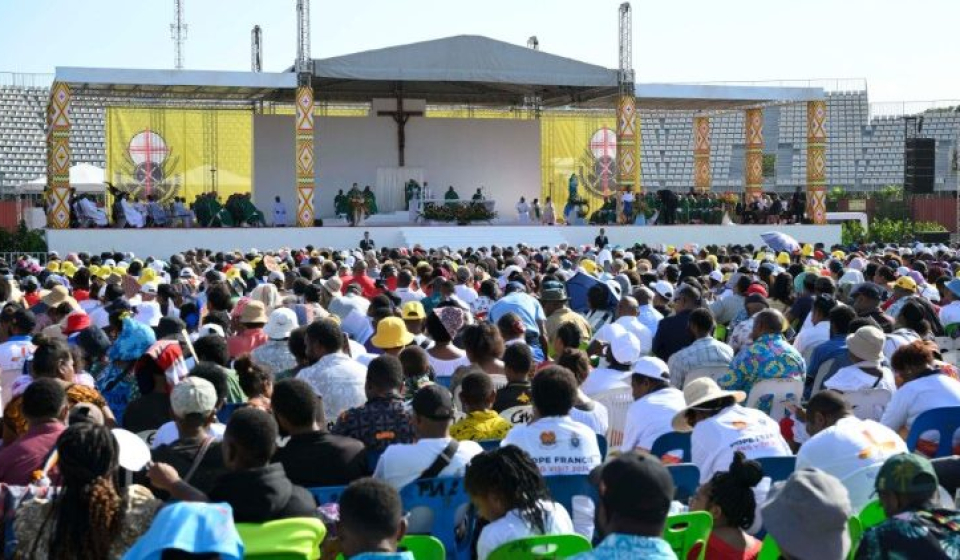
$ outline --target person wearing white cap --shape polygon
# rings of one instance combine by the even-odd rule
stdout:
[[[621,451],[625,453],[635,450],[650,451],[657,438],[672,431],[672,420],[675,414],[685,407],[683,392],[669,385],[670,374],[667,364],[655,357],[642,357],[633,364],[631,380],[632,393],[635,400],[628,408]]]
[[[267,342],[256,348],[250,353],[254,361],[270,367],[272,371],[277,373],[289,370],[296,366],[296,359],[291,352],[288,345],[288,340],[293,330],[297,328],[298,324],[296,313],[288,308],[279,308],[272,311],[264,328],[264,332],[268,338]]]
[[[602,327],[595,335],[588,352],[595,354],[599,352],[599,347],[608,342],[610,330],[613,325],[619,325],[638,338],[641,347],[640,355],[648,355],[652,350],[653,334],[638,318],[639,304],[633,296],[624,296],[618,304],[616,321]]]
[[[726,471],[732,462],[735,450],[743,452],[747,459],[792,455],[791,449],[781,435],[778,423],[759,410],[741,406],[747,395],[742,391],[724,391],[711,378],[698,378],[687,384],[683,391],[685,407],[672,418],[672,428],[679,432],[691,432],[691,462],[699,466],[701,483],[708,482],[715,472]]]
[[[594,369],[581,386],[581,390],[588,396],[594,396],[612,389],[621,388],[626,388],[631,365],[641,357],[641,343],[635,336],[620,325],[612,324],[609,327],[605,356],[608,363],[607,367]]]
[[[893,394],[897,389],[892,371],[883,364],[884,359],[883,348],[886,341],[883,331],[878,328],[870,326],[866,326],[847,336],[846,341],[851,365],[841,368],[832,376],[823,383],[823,387],[843,392],[848,392],[876,388],[886,389]]]

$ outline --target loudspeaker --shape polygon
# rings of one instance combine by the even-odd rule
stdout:
[[[935,138],[908,138],[905,143],[904,166],[904,189],[907,194],[932,194],[934,190],[935,160]]]

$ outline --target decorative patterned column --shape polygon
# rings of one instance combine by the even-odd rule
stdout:
[[[71,161],[69,141],[71,124],[69,114],[71,95],[70,87],[64,82],[55,82],[52,87],[47,109],[48,130],[47,135],[47,189],[45,194],[47,206],[47,223],[49,228],[58,229],[66,229],[70,227],[70,210],[69,206],[70,188],[69,170]]]
[[[826,102],[821,100],[807,103],[807,205],[806,209],[807,217],[815,224],[826,224],[826,149],[827,135],[825,126],[826,116]]]
[[[621,189],[626,188],[632,190],[635,194],[643,191],[640,183],[639,134],[639,119],[636,108],[636,99],[631,90],[629,94],[620,96],[618,100],[617,141],[617,156],[618,170],[617,183]]]
[[[302,227],[313,227],[315,217],[314,200],[315,180],[314,111],[314,99],[312,86],[309,82],[305,85],[300,85],[297,90],[296,107],[296,150],[297,210],[297,226]]]
[[[710,165],[710,122],[709,117],[705,116],[694,117],[693,123],[694,129],[694,185],[697,192],[702,193],[708,193],[711,189],[712,179]]]
[[[763,177],[763,114],[760,108],[746,109],[745,136],[746,143],[745,164],[745,190],[748,202],[762,193]]]

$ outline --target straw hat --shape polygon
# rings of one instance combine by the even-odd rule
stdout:
[[[255,300],[251,300],[246,303],[240,315],[240,324],[265,324],[269,321],[265,311],[265,307],[263,303]]]
[[[672,426],[675,431],[682,432],[690,432],[693,428],[686,420],[686,412],[708,402],[723,398],[732,396],[737,403],[743,402],[747,396],[744,391],[730,391],[722,390],[713,379],[704,377],[696,379],[686,384],[683,391],[686,407],[678,412],[673,418]]]
[[[847,336],[846,341],[849,352],[861,360],[877,362],[884,359],[883,348],[886,339],[882,330],[878,328],[870,326],[863,326],[854,333]]]
[[[52,308],[56,307],[65,302],[70,302],[72,307],[77,308],[78,306],[77,302],[70,296],[66,287],[62,285],[56,285],[42,298],[42,302]]]

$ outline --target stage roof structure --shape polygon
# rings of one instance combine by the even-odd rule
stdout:
[[[462,35],[313,60],[313,87],[317,101],[333,103],[369,103],[372,99],[397,97],[426,100],[430,105],[527,106],[536,98],[542,108],[614,109],[618,90],[618,71],[482,36]],[[76,95],[106,97],[237,103],[264,101],[292,102],[298,79],[292,67],[285,72],[269,73],[179,70],[118,69],[57,67],[55,80],[69,84]],[[639,109],[715,112],[825,99],[821,87],[788,87],[764,84],[690,84],[638,83],[635,88]]]

